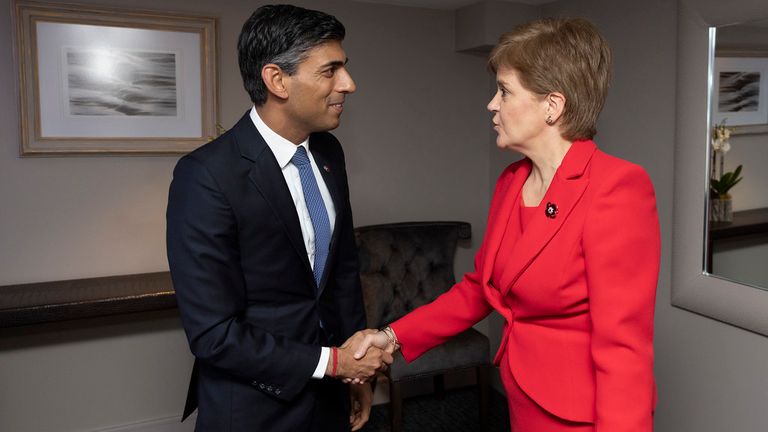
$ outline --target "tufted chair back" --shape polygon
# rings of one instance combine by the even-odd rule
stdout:
[[[364,302],[369,327],[378,328],[399,318],[416,308],[430,302],[455,284],[453,263],[458,240],[471,238],[471,225],[465,222],[406,222],[358,227],[355,231],[359,251]]]

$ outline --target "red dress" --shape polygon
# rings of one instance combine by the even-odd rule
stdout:
[[[519,198],[522,187],[532,168],[527,158],[509,166],[500,176],[492,199],[485,236],[475,258],[475,269],[444,294],[391,324],[401,343],[401,352],[408,362],[477,323],[494,310],[504,318],[505,325],[494,363],[499,365],[509,395],[515,432],[539,432],[553,430],[612,432],[650,432],[653,428],[653,410],[657,399],[653,374],[653,320],[660,255],[660,237],[654,190],[649,177],[641,167],[601,152],[592,141],[575,141],[566,154],[543,199],[522,231]]]

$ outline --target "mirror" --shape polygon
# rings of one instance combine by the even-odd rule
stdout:
[[[768,179],[768,74],[768,19],[714,27],[710,35],[713,40],[715,57],[709,68],[710,98],[709,150],[708,167],[704,168],[709,174],[709,199],[706,236],[706,254],[705,271],[715,276],[763,289],[768,289]]]
[[[720,166],[711,160],[711,140],[714,123],[712,119],[714,100],[712,89],[714,78],[716,33],[720,29],[723,44],[728,31],[725,26],[753,21],[757,18],[768,18],[768,3],[763,0],[681,0],[678,4],[678,20],[675,147],[671,302],[675,306],[768,336],[768,290],[755,287],[768,287],[766,281],[741,272],[734,274],[723,273],[726,263],[719,245],[710,245],[710,239],[717,242],[710,234],[710,185],[711,169]],[[753,208],[746,197],[750,184],[767,171],[768,166],[758,164],[756,168],[750,164],[742,169],[744,179],[728,191],[737,203],[732,210],[738,211]],[[757,132],[755,125],[740,125],[744,134],[736,133],[730,136],[731,151],[726,154],[725,172],[737,162],[735,146],[747,140],[760,139],[759,134],[745,132]],[[768,262],[764,259],[752,269],[763,270],[768,267]],[[727,121],[726,125],[736,126],[734,118]],[[757,194],[765,189],[755,183]],[[768,204],[753,204],[757,208],[768,207]],[[768,143],[762,153],[768,153]],[[712,262],[708,263],[711,252]]]

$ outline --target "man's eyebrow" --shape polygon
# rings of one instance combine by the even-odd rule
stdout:
[[[323,69],[329,67],[340,67],[345,65],[349,62],[349,58],[347,58],[343,61],[339,60],[331,61],[320,66],[322,67],[319,68]]]

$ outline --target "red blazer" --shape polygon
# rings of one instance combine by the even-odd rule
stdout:
[[[509,218],[519,218],[517,198],[531,169],[530,160],[525,159],[509,166],[498,180],[491,204],[486,234],[475,259],[475,269],[443,295],[392,324],[402,346],[402,354],[408,362],[473,325],[495,309],[506,319],[501,345],[494,361],[498,365],[506,349],[510,369],[520,387],[545,410],[567,420],[594,422],[597,432],[651,431],[656,395],[653,373],[653,317],[660,256],[660,236],[654,191],[649,177],[641,167],[603,153],[590,141],[576,141],[568,151],[542,202],[542,212],[548,202],[555,204],[559,210],[555,218],[534,217],[522,234],[513,233],[515,246],[508,262],[496,263],[497,253]],[[490,281],[494,265],[502,265],[510,285],[495,288]]]

